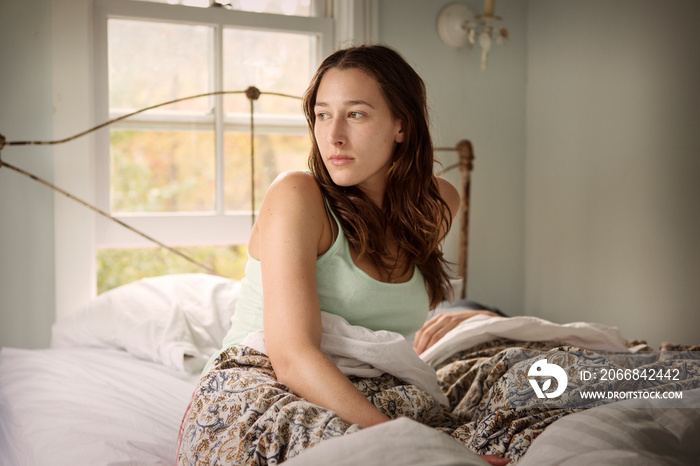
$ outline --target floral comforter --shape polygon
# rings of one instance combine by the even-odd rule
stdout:
[[[392,418],[404,416],[430,426],[451,436],[477,453],[508,457],[516,464],[536,437],[555,421],[569,414],[613,401],[622,397],[646,399],[665,393],[700,387],[700,365],[695,354],[680,351],[627,354],[601,352],[549,342],[521,342],[505,339],[495,339],[455,353],[440,363],[436,370],[438,381],[449,401],[449,407],[440,405],[425,391],[388,374],[375,377],[349,377],[376,407]],[[332,412],[298,397],[277,380],[267,355],[246,346],[238,345],[222,352],[209,373],[201,380],[182,425],[178,461],[179,465],[277,464],[294,457],[325,439],[351,434],[361,429],[356,425],[349,425]],[[616,399],[582,396],[582,392],[614,395]],[[548,375],[536,373],[555,366],[563,369]],[[537,396],[536,384],[543,397]]]

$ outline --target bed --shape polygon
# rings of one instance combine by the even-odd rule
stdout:
[[[520,461],[516,464],[691,464],[700,457],[700,363],[681,351],[627,351],[628,355],[648,354],[640,368],[682,371],[682,381],[663,381],[654,390],[682,390],[682,400],[628,399],[623,401],[544,404],[515,385],[536,359],[547,353],[553,362],[565,355],[580,355],[575,371],[593,367],[627,367],[614,357],[624,353],[629,344],[616,329],[594,324],[561,325],[523,316],[510,318],[490,317],[471,319],[423,355],[436,372],[449,400],[451,412],[458,416],[457,427],[435,429],[405,416],[380,426],[325,441],[288,460],[288,464],[485,464],[473,452],[484,454],[502,453]],[[54,325],[52,348],[41,350],[3,348],[0,357],[0,464],[14,465],[137,464],[173,464],[175,456],[179,425],[206,359],[217,350],[233,310],[240,282],[206,274],[184,274],[143,279],[100,295],[77,315]],[[447,312],[468,307],[459,302],[445,305],[437,312]]]
[[[356,344],[373,345],[370,360],[352,361],[351,379],[366,389],[394,420],[365,430],[346,425],[335,429],[300,426],[295,415],[270,428],[259,422],[253,429],[271,439],[262,449],[257,445],[246,462],[255,464],[334,465],[486,465],[480,455],[506,456],[518,465],[577,464],[697,464],[700,459],[700,347],[668,345],[654,350],[640,340],[628,340],[615,328],[588,322],[559,324],[528,316],[478,316],[463,322],[418,358],[407,340],[341,325],[324,331],[324,340],[337,349]],[[3,348],[0,353],[0,465],[173,464],[176,460],[179,428],[206,361],[220,350],[221,341],[228,330],[241,282],[203,272],[146,278],[109,291],[95,298],[77,313],[54,324],[51,348],[38,350]],[[459,227],[459,272],[462,279],[454,282],[455,298],[442,304],[435,313],[490,307],[466,300],[469,194],[473,157],[472,144],[464,140],[456,146],[459,162],[453,166],[462,172],[463,213]],[[324,438],[312,446],[274,431],[299,430],[304,438]],[[251,355],[264,351],[250,341]],[[347,354],[339,354],[338,361],[348,361]],[[407,367],[397,368],[408,359]]]

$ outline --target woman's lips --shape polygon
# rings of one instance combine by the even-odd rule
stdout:
[[[352,162],[353,158],[348,156],[340,155],[334,155],[329,158],[329,162],[333,165],[336,166],[341,166],[346,165]]]

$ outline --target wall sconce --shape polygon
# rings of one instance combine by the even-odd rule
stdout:
[[[482,71],[486,69],[488,54],[493,43],[500,44],[508,43],[508,30],[500,25],[502,18],[494,15],[494,6],[495,0],[485,0],[483,14],[476,17],[466,5],[459,3],[453,3],[446,6],[439,14],[437,27],[440,38],[446,45],[460,49],[466,45],[470,48],[478,41],[481,48],[481,67]]]

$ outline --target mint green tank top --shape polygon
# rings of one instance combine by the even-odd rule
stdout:
[[[392,284],[378,281],[356,266],[351,258],[349,244],[336,216],[329,207],[337,226],[338,234],[330,249],[317,259],[316,270],[316,283],[321,310],[341,316],[351,324],[365,327],[374,330],[388,330],[407,336],[419,330],[427,318],[429,307],[429,298],[422,274],[416,267],[410,280],[404,283]],[[260,261],[249,256],[245,269],[245,277],[242,282],[230,330],[223,341],[223,349],[239,344],[248,334],[263,329],[263,301],[261,268]]]

